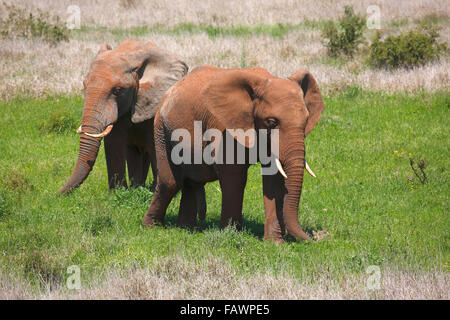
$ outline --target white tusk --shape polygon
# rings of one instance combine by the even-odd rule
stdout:
[[[82,125],[80,125],[78,129],[77,128],[76,133],[81,134],[82,132]]]
[[[305,159],[305,164],[307,172],[313,177],[316,178],[316,176],[309,166],[307,162],[306,161]]]
[[[287,176],[284,170],[283,169],[281,164],[278,158],[275,158],[275,163],[280,173],[282,174],[284,178],[287,178]]]
[[[96,134],[84,133],[86,135],[90,137],[96,138],[100,138],[105,136],[109,134],[111,131],[113,127],[113,125],[108,125],[110,126],[107,126],[105,130],[101,133],[100,134]]]

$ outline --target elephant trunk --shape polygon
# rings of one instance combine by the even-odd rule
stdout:
[[[70,178],[60,190],[60,193],[68,193],[82,184],[89,174],[93,167],[97,156],[101,141],[101,138],[91,138],[83,134],[80,138],[80,142],[78,159],[74,170]]]
[[[301,228],[298,221],[298,210],[302,187],[305,164],[304,136],[300,134],[294,133],[289,135],[289,141],[287,145],[291,146],[285,154],[284,161],[287,177],[285,181],[285,185],[287,192],[284,198],[283,209],[283,221],[288,233],[298,240],[310,240],[310,238]]]
[[[80,131],[78,132],[81,133],[78,158],[75,168],[70,178],[60,190],[60,193],[68,193],[82,184],[89,174],[93,167],[98,153],[101,142],[101,135],[98,134],[93,136]],[[87,101],[84,109],[82,123],[82,128],[93,133],[100,133],[103,126],[98,118],[100,114],[98,112],[95,108],[96,104],[91,101]]]

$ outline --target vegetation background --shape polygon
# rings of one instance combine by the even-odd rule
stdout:
[[[253,299],[345,298],[356,299],[448,299],[450,290],[449,147],[449,56],[445,49],[439,57],[419,66],[393,69],[374,68],[366,61],[367,49],[378,30],[365,30],[363,39],[367,44],[351,56],[329,56],[322,34],[329,21],[336,22],[344,13],[344,5],[352,5],[356,14],[367,17],[368,5],[379,5],[381,30],[384,37],[405,33],[426,22],[437,28],[439,43],[448,45],[450,22],[446,1],[256,1],[171,1],[170,5],[157,1],[109,1],[108,6],[96,1],[79,1],[81,29],[69,30],[65,27],[70,1],[20,1],[0,4],[0,157],[0,298],[34,298]],[[79,124],[83,107],[82,81],[94,56],[104,41],[114,46],[126,39],[148,40],[182,57],[191,68],[205,63],[225,67],[264,67],[276,76],[285,77],[302,68],[310,70],[318,82],[324,96],[326,109],[321,120],[306,142],[308,161],[319,178],[305,177],[299,217],[301,226],[321,241],[298,244],[288,237],[279,245],[263,240],[264,216],[260,168],[256,165],[251,168],[244,201],[244,231],[218,230],[221,198],[218,182],[207,185],[208,218],[194,231],[175,228],[179,197],[169,207],[166,226],[144,229],[140,223],[153,195],[148,188],[108,190],[103,149],[89,178],[78,190],[67,196],[58,196],[57,191],[69,176],[76,160],[78,140],[75,130]],[[73,265],[80,267],[81,290],[69,289],[67,268]],[[380,274],[370,272],[370,266],[380,267]]]

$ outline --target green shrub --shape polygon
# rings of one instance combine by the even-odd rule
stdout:
[[[86,223],[85,223],[84,227],[85,231],[90,232],[93,236],[97,236],[104,232],[106,232],[111,229],[114,225],[113,219],[108,215],[104,214],[101,215],[96,217]]]
[[[34,185],[30,181],[26,175],[22,172],[16,169],[12,169],[7,172],[5,171],[0,173],[2,179],[0,182],[0,186],[5,189],[10,191],[19,192],[31,191],[34,190]]]
[[[12,202],[7,192],[1,189],[0,190],[0,220],[4,217],[8,216],[11,212],[12,208]]]
[[[149,207],[153,194],[148,188],[142,187],[140,186],[136,188],[129,188],[119,187],[114,189],[112,203],[114,207],[120,207],[124,208],[137,209],[137,208],[145,210]]]
[[[44,132],[49,133],[55,132],[60,134],[69,132],[74,132],[77,127],[77,121],[74,116],[69,110],[58,109],[51,112],[49,117],[39,123],[38,128]]]
[[[439,37],[438,28],[423,24],[419,30],[417,30],[395,36],[389,36],[385,39],[381,41],[381,33],[377,32],[369,48],[369,54],[368,61],[371,66],[379,68],[388,68],[388,69],[404,67],[409,68],[422,65],[440,56],[442,52],[446,50],[446,45],[437,43],[437,38]]]
[[[64,277],[64,272],[63,268],[62,263],[46,252],[39,249],[35,249],[30,252],[26,252],[23,256],[21,261],[23,264],[25,276],[31,280],[37,281],[37,284],[47,288],[52,288],[62,284]]]
[[[2,7],[2,11],[5,10],[8,14],[7,18],[3,19],[0,18],[0,37],[13,39],[19,37],[28,39],[35,38],[40,38],[52,45],[55,45],[62,41],[68,41],[70,31],[61,20],[58,16],[54,17],[50,17],[49,13],[38,9],[36,13],[34,14],[25,9],[3,3]]]
[[[363,33],[366,23],[365,18],[354,14],[353,8],[349,6],[345,6],[344,15],[339,21],[337,25],[333,22],[328,22],[324,27],[322,31],[322,35],[326,40],[325,45],[328,49],[328,54],[333,57],[336,57],[342,54],[349,56],[352,56],[357,50],[359,44],[363,43]]]

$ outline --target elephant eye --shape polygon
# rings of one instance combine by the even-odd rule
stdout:
[[[278,119],[270,117],[271,118],[266,118],[265,121],[266,124],[269,129],[272,129],[278,126],[279,122]]]
[[[113,93],[115,96],[119,96],[121,93],[122,92],[122,88],[118,87],[117,87],[113,89]]]

